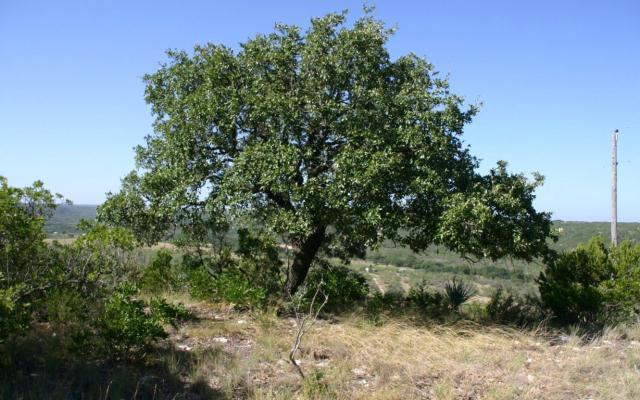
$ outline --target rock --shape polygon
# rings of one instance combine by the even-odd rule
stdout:
[[[224,337],[217,337],[213,338],[213,341],[221,343],[225,343],[229,342],[229,339]]]
[[[352,368],[352,373],[358,377],[361,377],[366,375],[366,371],[362,368],[354,368],[353,370]]]
[[[567,343],[569,340],[569,336],[565,335],[560,335],[556,337],[555,337],[550,340],[550,345],[554,346],[555,345],[559,345]]]

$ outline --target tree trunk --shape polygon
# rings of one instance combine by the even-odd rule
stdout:
[[[305,240],[302,243],[299,249],[294,256],[284,289],[284,294],[287,299],[294,295],[299,287],[304,281],[311,266],[311,265],[326,237],[324,227],[319,227]]]

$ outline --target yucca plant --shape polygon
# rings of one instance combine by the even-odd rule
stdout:
[[[477,293],[473,286],[465,282],[454,277],[451,281],[447,282],[444,286],[447,302],[450,309],[454,311],[458,311],[459,307]]]

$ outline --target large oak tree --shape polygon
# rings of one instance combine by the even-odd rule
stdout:
[[[248,40],[236,51],[222,45],[197,46],[193,52],[169,51],[169,61],[154,73],[146,76],[146,99],[155,115],[154,132],[137,151],[137,169],[124,179],[121,193],[111,194],[100,210],[101,219],[129,226],[148,242],[158,241],[167,230],[177,225],[194,237],[205,237],[234,223],[259,226],[292,242],[294,254],[284,292],[295,293],[320,251],[348,259],[389,238],[418,252],[435,243],[467,256],[496,258],[510,256],[529,260],[547,253],[546,239],[551,235],[550,214],[536,211],[531,203],[542,178],[509,174],[502,162],[486,176],[477,172],[478,163],[461,139],[463,128],[477,111],[475,106],[465,106],[462,98],[450,92],[447,80],[439,77],[431,64],[412,53],[392,60],[385,46],[392,32],[368,14],[347,26],[345,14],[332,14],[313,20],[305,32],[294,26],[277,25],[274,32]]]

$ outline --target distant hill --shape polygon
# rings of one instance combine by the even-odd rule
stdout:
[[[560,230],[559,240],[554,246],[556,249],[565,250],[576,247],[578,243],[586,243],[592,236],[602,236],[607,243],[610,238],[610,222],[576,222],[554,221],[554,227]],[[640,223],[622,223],[618,222],[619,240],[622,241],[627,239],[634,243],[640,243]]]
[[[45,223],[45,230],[48,236],[57,238],[66,237],[72,237],[78,233],[76,226],[81,219],[95,219],[96,215],[97,207],[96,205],[61,205],[56,208],[54,215]]]
[[[609,238],[610,234],[610,224],[607,222],[578,222],[554,221],[554,227],[560,230],[560,234],[559,241],[553,246],[557,249],[562,250],[573,248],[579,243],[586,243],[592,236],[603,236],[605,240]],[[97,205],[61,205],[56,210],[52,218],[46,223],[45,228],[46,232],[51,236],[55,236],[62,237],[78,233],[75,227],[81,219],[94,219],[96,215]],[[634,243],[640,243],[640,223],[618,223],[620,240],[628,239]]]

